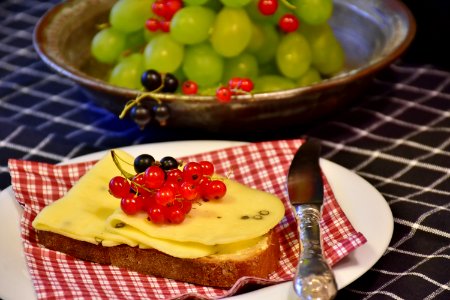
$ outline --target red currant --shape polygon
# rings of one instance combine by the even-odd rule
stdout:
[[[191,80],[186,80],[182,85],[182,90],[183,94],[190,95],[197,94],[198,90],[198,86],[195,82]]]
[[[142,196],[138,196],[137,194],[133,193],[129,193],[129,194],[121,199],[121,207],[122,211],[128,215],[133,215],[142,210],[143,206],[143,201]]]
[[[205,198],[206,198],[206,194],[208,185],[211,183],[211,179],[208,177],[203,177],[200,182],[199,185],[200,192],[202,197]]]
[[[185,182],[181,184],[180,189],[180,193],[183,198],[184,199],[188,201],[193,201],[197,199],[198,199],[199,195],[200,195],[198,186],[192,183],[186,182]]]
[[[175,205],[179,205],[178,206],[181,210],[182,211],[186,214],[188,214],[192,208],[192,201],[177,201]]]
[[[200,161],[199,163],[203,171],[203,175],[206,176],[212,176],[214,172],[214,166],[211,162],[207,161]]]
[[[152,32],[155,32],[159,30],[160,28],[160,21],[155,18],[149,18],[145,23],[145,25],[146,29]]]
[[[183,173],[181,170],[177,169],[172,169],[168,171],[167,170],[166,177],[166,181],[168,182],[172,182],[181,183],[183,179]]]
[[[171,204],[175,201],[175,191],[169,186],[164,186],[160,188],[156,194],[155,199],[156,203],[165,206]]]
[[[165,1],[165,7],[166,11],[165,16],[166,19],[171,19],[173,16],[183,5],[181,0],[169,0]]]
[[[197,183],[201,180],[203,175],[203,171],[201,166],[199,163],[193,162],[189,162],[184,166],[183,171],[183,179],[187,182],[193,183]]]
[[[182,223],[184,220],[186,215],[180,207],[176,205],[174,205],[167,208],[166,211],[165,215],[166,217],[171,223],[178,224]]]
[[[131,188],[136,192],[140,193],[144,193],[146,192],[144,187],[145,185],[144,179],[144,175],[145,174],[141,173],[134,176],[131,181]]]
[[[165,172],[158,166],[151,166],[149,167],[148,167],[144,174],[145,181],[145,185],[149,188],[151,189],[155,189],[160,188],[163,184],[165,180]]]
[[[258,8],[262,15],[271,15],[275,13],[278,7],[278,1],[276,0],[259,0],[258,4]]]
[[[297,17],[293,14],[287,13],[280,18],[279,23],[278,23],[281,30],[287,33],[296,31],[298,29],[299,25],[299,21]]]
[[[146,211],[147,212],[150,207],[155,204],[155,194],[153,193],[147,193],[149,194],[142,195],[143,205],[142,210]]]
[[[157,204],[153,204],[155,205],[150,206],[147,211],[148,217],[152,223],[159,224],[166,222],[165,211],[166,207]]]
[[[220,180],[212,180],[205,188],[204,193],[204,197],[208,200],[216,200],[222,198],[226,193],[226,186],[224,182]]]
[[[163,187],[170,187],[173,191],[175,195],[175,196],[179,194],[180,194],[180,183],[176,181],[166,181],[163,185]]]
[[[166,32],[170,32],[170,21],[168,20],[161,20],[159,24],[161,31]]]
[[[121,176],[116,176],[111,179],[109,183],[109,190],[111,194],[112,195],[117,198],[121,198],[127,196],[130,190],[130,184],[127,179]]]
[[[241,82],[241,78],[237,77],[234,77],[230,79],[228,83],[229,88],[233,91],[236,90],[240,89]]]
[[[158,16],[163,17],[166,15],[166,6],[163,0],[156,0],[152,5],[152,11],[154,14]]]
[[[251,92],[253,90],[254,86],[254,85],[251,79],[247,78],[243,78],[241,81],[240,89],[245,92]]]
[[[226,103],[231,101],[232,92],[231,92],[230,88],[222,86],[223,87],[219,87],[216,92],[216,97],[219,102]]]

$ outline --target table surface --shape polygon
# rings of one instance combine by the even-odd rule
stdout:
[[[4,0],[0,2],[0,190],[11,184],[6,162],[10,157],[56,163],[81,155],[115,147],[162,141],[206,139],[253,141],[313,136],[323,140],[323,157],[350,169],[364,178],[383,194],[393,213],[395,224],[393,238],[385,254],[366,274],[339,292],[337,299],[450,299],[450,72],[433,60],[433,65],[408,59],[398,60],[376,77],[370,87],[353,105],[318,122],[289,130],[266,132],[262,134],[236,135],[158,128],[141,131],[131,121],[119,120],[117,116],[95,105],[76,85],[47,68],[37,55],[32,44],[33,27],[41,15],[58,1]]]

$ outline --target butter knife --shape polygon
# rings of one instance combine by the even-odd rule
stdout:
[[[289,170],[288,177],[288,191],[290,202],[294,207],[297,214],[299,226],[301,249],[298,267],[293,282],[293,287],[296,295],[301,299],[315,299],[319,300],[333,299],[337,293],[337,288],[333,273],[323,257],[321,244],[319,223],[321,214],[321,209],[323,202],[323,184],[319,162],[321,147],[319,140],[311,138],[301,145],[294,157]]]

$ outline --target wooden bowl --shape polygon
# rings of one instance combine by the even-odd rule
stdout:
[[[274,92],[239,96],[236,100],[226,104],[218,103],[214,96],[191,96],[172,94],[161,94],[157,96],[170,107],[171,116],[166,126],[189,128],[198,128],[214,131],[237,131],[257,129],[274,129],[302,124],[318,119],[348,104],[363,92],[375,74],[390,64],[405,52],[415,35],[416,23],[409,9],[399,0],[334,0],[334,11],[330,24],[343,46],[346,56],[345,70],[337,75],[311,86]],[[96,62],[90,55],[90,43],[96,31],[96,25],[107,21],[109,11],[115,0],[70,0],[61,3],[49,10],[39,21],[34,31],[34,44],[37,52],[43,61],[57,72],[79,84],[97,104],[119,114],[126,102],[138,95],[140,91],[112,86],[104,80],[108,71],[106,67]]]

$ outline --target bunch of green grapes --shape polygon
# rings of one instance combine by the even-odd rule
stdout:
[[[155,70],[162,74],[173,73],[180,82],[196,83],[199,94],[213,94],[218,87],[227,86],[231,79],[240,78],[250,78],[254,84],[253,92],[265,92],[306,86],[338,73],[343,67],[345,58],[343,49],[328,23],[333,10],[333,0],[122,0],[118,0],[109,13],[109,26],[100,30],[92,40],[91,49],[92,54],[99,62],[112,65],[108,80],[111,84],[133,89],[142,89],[142,74],[148,70]]]

